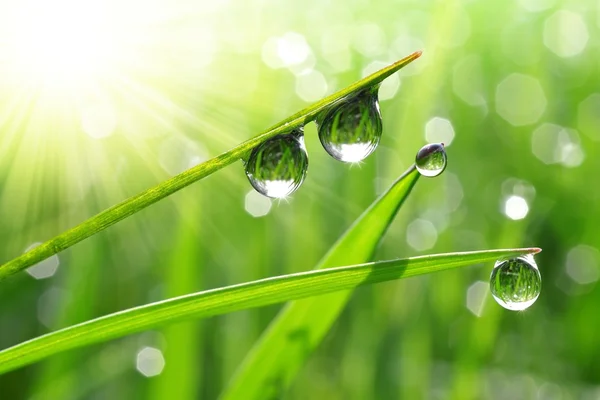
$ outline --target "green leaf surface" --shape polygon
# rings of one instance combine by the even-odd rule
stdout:
[[[208,176],[244,157],[252,148],[264,141],[279,134],[285,133],[314,120],[320,112],[363,89],[376,85],[392,74],[419,57],[422,52],[416,52],[391,65],[376,72],[306,108],[280,122],[257,136],[216,157],[215,157],[165,181],[104,211],[16,258],[0,266],[0,280],[5,278],[37,263],[57,253],[66,249],[165,198],[191,184]]]
[[[491,262],[499,258],[510,257],[539,252],[537,248],[479,251],[433,255],[377,262],[305,272],[275,277],[192,294],[146,305],[109,315],[47,334],[4,350],[0,352],[0,374],[35,362],[64,351],[116,338],[189,318],[203,318],[343,290],[353,289],[359,286],[431,273],[474,264]]]

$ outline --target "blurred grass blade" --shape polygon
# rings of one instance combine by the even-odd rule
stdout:
[[[4,350],[0,352],[0,374],[35,362],[63,351],[105,341],[170,323],[193,317],[202,318],[343,290],[352,289],[358,286],[421,275],[479,263],[492,262],[499,258],[515,256],[539,252],[538,248],[508,249],[441,254],[347,266],[280,276],[197,293],[146,305],[116,313],[57,331],[31,340]],[[281,354],[274,348],[274,354]]]
[[[346,291],[313,298],[290,304],[278,316],[255,345],[242,364],[222,397],[228,399],[242,398],[249,399],[257,399],[277,397],[290,382],[295,374],[325,335],[347,302],[352,291]],[[379,243],[400,207],[409,194],[420,175],[414,165],[403,175],[362,214],[321,260],[316,269],[321,269],[370,261]]]
[[[104,211],[22,255],[0,266],[0,280],[31,266],[103,230],[193,183],[208,176],[240,159],[255,146],[269,138],[288,131],[314,120],[318,113],[360,90],[378,84],[392,74],[419,57],[422,52],[416,52],[391,65],[376,72],[285,119],[261,134],[220,155],[179,174],[160,184],[126,200]]]

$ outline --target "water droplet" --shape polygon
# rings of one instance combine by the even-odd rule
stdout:
[[[378,146],[383,130],[376,87],[362,92],[331,109],[318,124],[320,141],[327,152],[335,159],[345,162],[359,162],[371,154]]]
[[[447,157],[443,143],[434,143],[423,146],[418,152],[415,160],[416,168],[421,175],[428,177],[435,177],[441,174],[445,169],[447,165]]]
[[[284,198],[297,190],[304,180],[308,169],[308,157],[304,143],[303,129],[299,128],[288,134],[282,134],[267,140],[253,149],[245,165],[246,174],[251,184],[259,193],[272,198]]]
[[[541,290],[541,276],[532,254],[511,259],[497,261],[491,274],[490,281],[490,290],[497,303],[509,310],[519,311],[524,310],[531,306],[537,299]]]

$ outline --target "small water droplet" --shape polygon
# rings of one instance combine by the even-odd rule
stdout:
[[[525,256],[504,260],[500,260],[496,262],[490,278],[490,290],[497,303],[509,310],[519,311],[524,310],[531,306],[537,299],[541,290],[541,276],[536,263],[532,255]]]
[[[303,128],[299,128],[290,133],[279,135],[267,140],[254,148],[245,164],[246,175],[254,188],[263,195],[274,198],[284,198],[297,190],[304,180],[308,169],[308,157],[304,143]]]
[[[320,141],[327,152],[335,159],[344,162],[359,162],[371,154],[377,147],[380,141],[383,129],[376,87],[362,92],[331,109],[318,124]]]
[[[423,146],[416,155],[415,164],[417,169],[420,174],[427,177],[435,177],[441,174],[445,169],[447,165],[447,157],[444,145],[443,143],[434,143]]]

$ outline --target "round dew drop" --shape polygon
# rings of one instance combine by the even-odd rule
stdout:
[[[380,141],[383,129],[377,94],[377,88],[372,88],[362,92],[329,110],[318,124],[319,139],[327,152],[337,160],[350,163],[362,161],[376,149]]]
[[[447,165],[447,156],[444,145],[443,143],[434,143],[423,146],[418,152],[415,159],[415,164],[417,169],[420,174],[426,177],[435,177],[441,174],[445,169]]]
[[[531,306],[538,298],[541,290],[541,276],[536,263],[532,255],[524,256],[506,260],[500,260],[496,262],[490,278],[490,290],[494,299],[503,307],[509,310],[518,311],[524,310]]]
[[[303,129],[299,128],[288,134],[282,134],[267,140],[253,149],[245,165],[246,174],[251,184],[259,193],[272,198],[285,198],[298,189],[304,180],[308,169],[308,157],[304,143]]]

